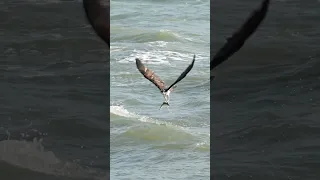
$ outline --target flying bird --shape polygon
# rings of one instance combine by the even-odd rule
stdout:
[[[109,47],[110,49],[110,0],[83,0],[83,8],[84,8],[87,19],[92,27],[96,33]]]
[[[153,83],[160,91],[162,94],[164,98],[164,102],[162,104],[159,109],[161,109],[162,106],[165,105],[169,106],[170,94],[176,86],[176,84],[184,78],[186,77],[186,76],[190,71],[193,67],[195,60],[195,54],[192,61],[192,62],[177,79],[175,82],[170,85],[171,86],[166,87],[165,83],[150,69],[145,66],[141,61],[140,59],[136,58],[136,64],[137,68],[142,75],[147,79]]]
[[[213,58],[210,63],[210,70],[212,70],[220,64],[225,61],[230,57],[236,52],[241,49],[247,39],[256,31],[258,27],[264,19],[268,10],[268,5],[269,7],[270,0],[264,0],[262,3],[261,7],[253,12],[247,21],[243,24],[241,28],[235,32],[232,36],[228,38],[226,44],[217,52]],[[211,81],[214,77],[215,76],[211,76]]]

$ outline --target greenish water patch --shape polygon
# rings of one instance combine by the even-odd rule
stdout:
[[[209,1],[160,1],[111,1],[111,62],[110,66],[111,72],[111,105],[110,109],[111,127],[111,179],[174,179],[209,179],[210,138],[209,134],[210,102],[209,82],[210,72],[209,68],[210,50]],[[156,73],[168,85],[176,80],[192,60],[194,53],[196,57],[195,65],[186,78],[181,81],[171,95],[170,106],[159,110],[163,97],[157,88],[150,82],[144,78],[136,68],[135,58],[140,58],[145,65]]]

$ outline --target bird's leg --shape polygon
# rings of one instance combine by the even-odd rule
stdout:
[[[165,100],[162,104],[159,109],[160,110],[163,105],[165,105],[169,106],[169,103],[168,103],[170,96],[169,97],[170,91],[164,92],[163,90],[162,92],[163,96]]]
[[[168,103],[170,99],[170,91],[166,91],[168,92],[162,92],[166,103]]]

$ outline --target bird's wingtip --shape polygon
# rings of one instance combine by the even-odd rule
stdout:
[[[139,58],[135,58],[136,63],[141,63],[141,60]]]

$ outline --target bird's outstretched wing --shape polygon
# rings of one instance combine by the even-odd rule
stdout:
[[[167,88],[166,87],[165,92],[167,92],[172,87],[184,78],[190,71],[193,67],[195,60],[195,55],[194,55],[192,63],[186,68],[184,72],[180,75],[176,81]]]
[[[159,88],[160,91],[163,91],[165,87],[165,83],[151,70],[144,65],[137,57],[136,60],[136,65],[139,71],[144,77],[150,81]]]
[[[98,36],[106,43],[108,44],[108,45],[110,49],[110,0],[83,0],[83,5],[86,15],[86,17]]]
[[[268,8],[270,0],[264,0],[261,5],[260,9],[256,10],[252,13],[250,17],[242,26],[239,30],[234,33],[232,37],[228,38],[227,42],[217,53],[213,58],[210,63],[210,68],[211,70],[226,60],[241,48],[244,44],[247,39],[254,33],[265,17],[268,10]]]

